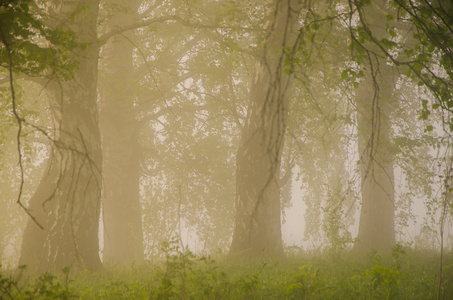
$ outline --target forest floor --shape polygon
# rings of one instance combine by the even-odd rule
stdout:
[[[421,251],[399,246],[395,246],[391,254],[384,257],[372,252],[361,256],[342,251],[334,252],[289,254],[284,261],[233,262],[224,256],[215,257],[197,256],[189,252],[168,253],[162,262],[148,262],[125,269],[114,267],[106,267],[102,272],[92,273],[88,271],[76,272],[66,267],[60,275],[45,274],[35,279],[15,281],[17,270],[11,275],[6,272],[0,273],[0,299],[424,299],[437,299],[439,283],[439,254],[432,251]],[[444,253],[441,292],[441,299],[453,299],[453,253]],[[22,270],[23,276],[27,270]]]

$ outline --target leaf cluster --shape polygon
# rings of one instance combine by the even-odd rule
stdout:
[[[63,278],[46,272],[31,282],[24,284],[20,284],[17,279],[15,279],[11,276],[6,276],[0,273],[0,299],[55,299],[73,299],[77,297],[69,285],[68,277]],[[19,272],[23,275],[26,271],[26,267],[21,265]],[[68,275],[68,267],[63,270],[64,274]]]
[[[67,80],[72,78],[72,73],[77,65],[70,52],[83,45],[77,43],[75,34],[62,25],[52,28],[46,25],[45,18],[35,3],[31,0],[2,0],[0,4],[0,34],[1,38],[0,59],[0,66],[8,69],[12,68],[15,73],[22,73],[32,77],[39,76],[43,76],[63,78]]]
[[[445,121],[451,132],[453,128],[453,120],[452,115],[453,99],[453,57],[452,53],[453,43],[453,9],[451,4],[435,1],[393,0],[387,8],[379,0],[375,4],[370,1],[349,1],[350,6],[349,29],[351,33],[351,40],[350,47],[354,60],[359,66],[383,63],[391,65],[410,78],[434,97],[436,101],[431,103],[423,99],[420,115],[421,120],[427,120],[432,110],[440,108],[448,115]],[[343,78],[348,78],[346,70],[342,74]],[[427,128],[428,132],[433,130],[432,126]]]

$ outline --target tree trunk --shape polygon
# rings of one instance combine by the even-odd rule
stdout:
[[[78,60],[79,64],[72,80],[51,84],[56,100],[53,104],[57,126],[47,170],[30,202],[30,210],[44,229],[40,229],[30,218],[24,232],[20,261],[19,263],[29,265],[33,272],[59,271],[66,266],[95,270],[100,269],[98,232],[102,175],[102,157],[98,124],[97,95],[97,69],[98,49],[96,45],[91,45],[85,50],[75,54],[74,59]],[[79,10],[75,15],[75,21],[70,23],[70,29],[74,31],[82,43],[95,41],[98,1],[81,0],[76,2],[49,1],[49,15],[66,20],[73,13]]]
[[[140,171],[140,149],[138,139],[138,123],[135,116],[133,92],[135,88],[133,77],[133,47],[130,42],[121,36],[112,39],[104,48],[103,55],[106,61],[104,65],[106,70],[105,77],[102,81],[102,92],[103,98],[101,110],[101,123],[104,159],[103,163],[104,177],[103,210],[104,238],[104,249],[103,256],[104,262],[126,265],[134,261],[139,261],[143,259],[143,237],[139,189]],[[134,1],[115,0],[115,8],[120,8],[109,21],[108,26],[111,30],[122,25],[133,23],[137,6]],[[130,36],[134,33],[123,33]]]
[[[359,226],[358,239],[354,248],[360,251],[372,249],[384,253],[389,253],[395,241],[394,214],[395,209],[394,200],[394,193],[393,156],[391,148],[391,125],[390,118],[393,104],[392,97],[397,78],[392,72],[392,67],[388,66],[385,60],[371,56],[371,60],[365,63],[367,69],[366,74],[356,93],[356,99],[358,114],[358,147],[360,158],[362,203]],[[387,36],[385,25],[387,23],[386,14],[388,10],[388,3],[384,0],[378,0],[365,7],[362,17],[372,32],[374,37],[379,40]],[[374,45],[370,50],[378,53],[379,49]]]
[[[246,122],[244,126],[236,159],[237,168],[236,173],[236,212],[235,227],[230,252],[235,255],[256,257],[260,255],[277,257],[283,255],[283,244],[281,234],[280,190],[279,183],[281,154],[286,127],[285,120],[287,115],[288,99],[288,92],[291,80],[290,65],[285,65],[285,58],[292,58],[292,51],[297,38],[297,24],[300,7],[299,1],[278,1],[271,1],[271,10],[275,17],[272,23],[266,26],[267,35],[260,60],[256,63],[255,75],[252,81],[250,100]]]
[[[390,120],[392,94],[394,87],[394,82],[391,75],[384,79],[381,75],[375,75],[376,85],[374,85],[372,75],[368,73],[357,91],[358,125],[358,132],[360,163],[362,183],[361,185],[362,201],[358,236],[358,240],[355,246],[357,250],[366,250],[373,249],[379,252],[389,252],[395,241],[394,218],[394,190],[393,157],[391,149]]]

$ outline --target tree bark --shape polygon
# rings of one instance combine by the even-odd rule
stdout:
[[[285,65],[285,58],[290,58],[297,38],[298,20],[300,5],[299,1],[278,1],[270,1],[270,12],[274,13],[273,22],[267,25],[266,29],[267,34],[260,60],[256,64],[255,75],[251,83],[250,100],[247,116],[236,158],[236,206],[235,227],[230,251],[232,255],[256,257],[260,255],[278,257],[284,254],[281,233],[280,190],[279,182],[281,156],[286,126],[285,122],[288,106],[288,95],[291,79],[290,65]]]
[[[380,75],[375,74],[376,85],[374,85],[372,76],[368,73],[357,91],[356,100],[358,111],[358,141],[360,158],[362,203],[359,226],[358,240],[355,246],[359,251],[373,249],[379,252],[389,252],[395,241],[394,218],[394,191],[393,156],[391,148],[391,127],[390,120],[392,95],[394,87],[394,82],[391,75],[385,79]]]
[[[29,218],[24,233],[20,261],[20,265],[26,264],[34,271],[40,273],[46,271],[59,271],[66,266],[94,270],[100,269],[98,232],[102,175],[102,157],[98,122],[97,95],[97,71],[98,49],[96,45],[90,43],[87,49],[74,54],[74,58],[80,63],[71,81],[50,84],[55,101],[52,105],[57,125],[56,132],[52,142],[52,148],[47,170],[29,204],[31,212],[45,229],[41,229]],[[96,28],[98,9],[98,1],[81,0],[76,2],[58,1],[48,1],[49,15],[66,20],[76,11],[74,21],[67,24],[76,34],[82,44],[95,41],[97,33]]]
[[[393,154],[391,148],[391,124],[390,120],[393,104],[392,97],[397,77],[392,72],[393,68],[384,61],[371,53],[370,60],[365,63],[367,69],[366,74],[356,93],[358,128],[358,147],[360,158],[362,203],[359,226],[358,238],[354,249],[361,251],[372,249],[382,253],[389,253],[395,241],[394,214],[395,209],[394,196]],[[387,6],[387,1],[376,1],[365,8],[361,17],[373,34],[374,38],[380,40],[387,35],[385,30]],[[379,49],[374,45],[370,50],[379,53]]]
[[[102,131],[104,161],[103,159],[104,183],[103,204],[104,244],[103,261],[125,266],[135,261],[143,260],[143,236],[139,189],[140,171],[140,146],[138,140],[138,134],[139,126],[134,108],[133,53],[133,45],[121,35],[112,39],[103,49],[103,56],[106,60],[104,66],[106,70],[102,83],[101,127]],[[120,8],[109,21],[108,28],[112,30],[124,24],[132,24],[136,17],[135,13],[138,5],[133,1],[116,0],[112,2],[115,8]],[[131,31],[123,34],[131,37]]]

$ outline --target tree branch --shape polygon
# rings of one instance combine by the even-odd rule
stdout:
[[[18,128],[16,137],[18,156],[18,160],[20,171],[20,181],[19,190],[16,202],[18,203],[20,207],[24,210],[37,226],[43,230],[44,228],[23,204],[21,200],[23,192],[24,182],[24,170],[22,153],[21,148],[21,140],[22,124],[24,121],[24,119],[18,115],[17,106],[14,86],[13,79],[13,61],[12,57],[11,50],[1,27],[0,28],[0,33],[2,42],[5,47],[6,48],[9,62],[8,68],[9,76],[9,82],[11,94],[11,99],[12,109],[13,115],[17,122]]]

